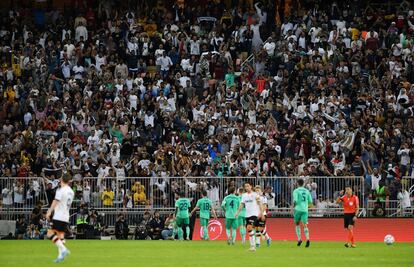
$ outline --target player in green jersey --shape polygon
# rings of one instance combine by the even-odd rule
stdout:
[[[237,222],[238,226],[242,241],[242,245],[243,244],[245,243],[246,231],[246,220],[245,218],[246,210],[244,207],[239,214],[239,215],[237,218]],[[238,197],[241,203],[242,194],[244,193],[244,191],[243,186],[238,189]]]
[[[230,187],[228,190],[229,195],[226,196],[223,200],[221,206],[222,208],[225,212],[225,225],[227,237],[227,241],[230,246],[230,244],[234,245],[236,240],[236,231],[238,227],[238,222],[236,216],[236,214],[240,205],[241,199],[237,196],[235,194],[235,187]]]
[[[196,205],[190,214],[191,218],[192,214],[198,210],[200,210],[200,223],[203,230],[203,234],[202,239],[205,240],[209,240],[208,229],[208,224],[210,217],[210,210],[215,219],[216,218],[217,218],[215,211],[212,206],[212,201],[207,197],[207,193],[204,189],[202,192],[202,198],[198,200]]]
[[[180,194],[180,198],[176,200],[175,205],[176,210],[175,214],[176,218],[176,222],[178,229],[178,236],[179,240],[183,240],[183,228],[185,225],[186,239],[189,240],[190,233],[190,229],[189,224],[190,223],[189,216],[189,209],[191,205],[190,201],[189,199],[184,197],[186,193],[182,192]]]
[[[301,229],[300,225],[302,224],[303,228],[306,238],[306,247],[310,246],[309,232],[308,225],[308,208],[313,206],[312,198],[310,193],[308,189],[304,188],[304,179],[298,179],[297,183],[298,187],[293,191],[294,218],[294,220],[296,227],[296,232],[298,239],[297,246],[300,246],[302,242],[301,237]]]

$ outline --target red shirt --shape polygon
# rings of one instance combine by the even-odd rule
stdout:
[[[355,213],[356,213],[357,209],[358,206],[359,208],[359,200],[357,196],[356,195],[352,195],[350,198],[348,195],[345,195],[340,198],[343,203],[344,212],[345,214],[350,213],[348,214]]]
[[[256,80],[257,91],[258,93],[262,93],[265,87],[265,84],[266,80]]]

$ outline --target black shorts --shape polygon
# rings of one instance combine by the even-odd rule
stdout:
[[[66,232],[68,228],[68,223],[66,222],[56,220],[52,220],[52,224],[51,226],[52,230],[54,230],[60,232]]]
[[[264,219],[258,219],[258,227],[260,227],[264,228],[266,224],[266,216],[261,217]]]
[[[354,221],[353,218],[355,217],[355,213],[345,213],[344,216],[344,228],[348,228],[349,225],[354,225]]]
[[[259,226],[258,221],[258,220],[257,216],[250,216],[252,217],[247,217],[246,220],[246,226],[251,225],[255,227],[258,227]]]

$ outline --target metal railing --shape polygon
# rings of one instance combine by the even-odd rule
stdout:
[[[255,54],[253,51],[241,64],[241,69],[243,69],[243,67],[247,64],[254,66]],[[267,40],[261,44],[261,49],[263,49],[264,45],[268,43],[268,40]]]
[[[73,207],[78,207],[83,203],[91,207],[104,210],[123,209],[130,210],[161,209],[173,209],[176,197],[181,191],[190,199],[199,199],[202,190],[206,190],[209,197],[213,201],[214,207],[219,208],[221,202],[227,194],[227,190],[231,186],[239,188],[247,181],[254,185],[261,185],[269,200],[269,210],[280,211],[291,206],[292,192],[295,188],[295,183],[298,177],[133,177],[123,178],[107,177],[103,178],[95,177],[90,177],[72,181],[72,187],[75,193]],[[25,191],[32,187],[32,181],[36,181],[36,197],[32,199],[22,197],[19,204],[14,202],[6,201],[3,194],[3,207],[10,211],[25,211],[32,208],[39,200],[45,207],[49,203],[47,191],[47,186],[52,187],[57,186],[57,181],[48,181],[42,178],[19,178],[9,177],[0,179],[0,189],[7,191],[12,197],[16,195],[16,188],[12,185],[21,184]],[[344,187],[348,184],[352,186],[357,194],[364,198],[363,177],[307,177],[305,186],[310,190],[315,202],[322,201],[329,203],[334,201]]]
[[[52,188],[48,188],[47,179],[40,177],[0,177],[0,194],[1,205],[0,205],[2,213],[9,211],[19,212],[23,212],[31,211],[35,205],[40,205],[46,208],[49,204],[48,191],[52,190]],[[55,187],[59,184],[56,182],[58,181],[54,182]],[[51,183],[50,187],[53,185]]]
[[[295,183],[298,177],[130,177],[126,178],[104,177],[86,177],[72,182],[72,187],[75,193],[72,209],[72,214],[77,214],[81,206],[90,209],[94,209],[104,217],[106,225],[113,225],[119,213],[127,214],[132,221],[137,220],[143,215],[144,211],[158,211],[165,214],[174,211],[175,200],[182,191],[194,204],[201,196],[201,191],[205,190],[210,198],[217,213],[221,214],[220,203],[226,195],[229,187],[241,188],[246,180],[255,185],[260,185],[263,189],[268,200],[269,216],[276,217],[286,217],[291,216],[292,202],[292,193],[295,188]],[[361,216],[373,216],[373,211],[376,207],[375,201],[370,198],[370,186],[363,177],[333,177],[300,177],[305,179],[305,185],[311,192],[315,207],[310,210],[310,217],[333,217],[342,215],[342,208],[335,201],[341,191],[347,185],[351,186],[360,199]],[[48,206],[53,196],[53,187],[57,186],[57,181],[49,181],[39,177],[27,178],[6,177],[0,179],[0,189],[2,193],[2,205],[0,205],[0,219],[16,219],[19,214],[30,214],[35,204],[39,202],[44,207]],[[386,216],[410,216],[410,209],[401,211],[399,199],[391,199],[387,205]],[[33,196],[25,194],[18,203],[14,202],[16,191],[20,186],[26,192],[35,188]],[[400,181],[405,187],[413,189],[414,183],[413,177],[405,177]],[[72,216],[73,223],[77,216]],[[18,190],[17,194],[21,193],[22,189]]]

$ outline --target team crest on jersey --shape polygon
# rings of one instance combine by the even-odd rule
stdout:
[[[352,206],[353,206],[353,202],[349,202],[349,205]]]

